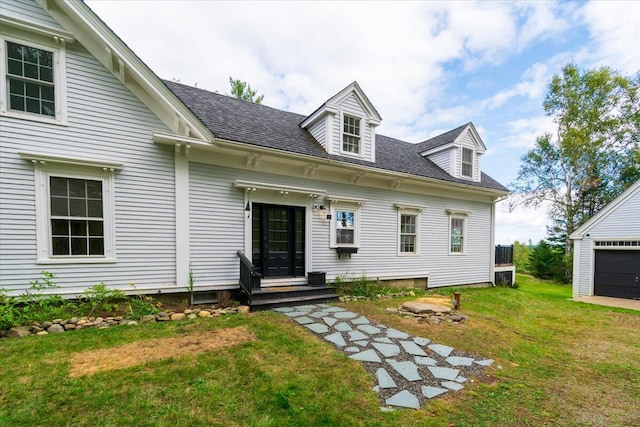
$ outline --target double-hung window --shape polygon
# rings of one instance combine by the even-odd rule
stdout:
[[[9,97],[9,106],[11,110],[37,114],[46,116],[55,117],[54,55],[52,51],[47,50],[7,41],[6,45],[7,59],[7,81]]]
[[[355,245],[355,240],[356,210],[341,209],[336,211],[335,218],[335,225],[336,231],[335,240],[335,244],[339,246],[342,245]]]
[[[343,117],[342,151],[347,153],[360,154],[361,144],[361,119],[353,116],[345,115]]]
[[[465,218],[458,216],[450,216],[450,253],[455,254],[459,254],[464,253],[465,223]]]
[[[361,210],[362,205],[366,200],[362,199],[334,198],[330,195],[331,201],[330,216],[331,220],[330,237],[330,248],[347,247],[359,248],[360,243],[360,232]]]
[[[394,206],[398,212],[398,224],[397,228],[398,244],[398,255],[404,256],[409,255],[419,255],[420,239],[420,214],[425,207],[408,205],[403,203],[395,203]]]
[[[410,214],[400,213],[400,230],[399,228],[400,245],[399,249],[401,254],[417,254],[417,222],[418,214]]]
[[[64,123],[66,114],[65,53],[64,45],[55,46],[1,36],[0,41],[0,50],[2,54],[0,60],[0,94],[4,97],[0,101],[0,114],[40,121],[55,123]]]
[[[35,194],[37,237],[37,262],[45,264],[60,263],[82,263],[115,262],[114,191],[114,176],[115,170],[122,168],[123,164],[56,157],[39,154],[21,153],[22,157],[33,162],[35,166]]]
[[[473,176],[473,150],[468,148],[462,148],[462,153],[461,172],[462,176],[470,178],[474,177]]]
[[[72,178],[61,176],[49,175],[51,250],[51,256],[103,256],[105,252],[104,215],[104,196],[102,180]]]

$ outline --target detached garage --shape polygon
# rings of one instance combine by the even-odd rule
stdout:
[[[570,236],[574,243],[573,288],[573,296],[602,296],[635,299],[640,299],[640,180],[631,186],[616,199],[591,218]]]

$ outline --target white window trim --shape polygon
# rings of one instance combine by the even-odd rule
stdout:
[[[39,40],[34,42],[35,38],[0,35],[0,95],[0,115],[10,117],[58,125],[67,125],[67,98],[66,75],[66,50],[63,39],[59,38],[60,44],[48,43]],[[51,117],[33,113],[18,111],[9,109],[9,97],[7,81],[7,60],[6,43],[7,41],[48,51],[53,53],[54,71],[54,77],[55,105],[56,113],[55,117]]]
[[[448,240],[447,242],[449,255],[460,256],[465,255],[466,251],[467,223],[467,215],[460,213],[450,213],[454,211],[450,211],[448,218],[449,225]],[[463,219],[461,251],[459,252],[452,252],[451,249],[452,227],[452,219]]]
[[[414,257],[420,255],[420,241],[421,215],[422,207],[411,207],[399,204],[395,204],[397,211],[397,255],[403,257]],[[416,228],[415,237],[415,252],[401,252],[401,215],[411,215],[416,217],[415,224]]]
[[[364,133],[365,119],[359,115],[341,111],[340,114],[339,152],[344,155],[358,158],[362,158],[364,155]],[[347,116],[361,120],[360,121],[359,150],[357,153],[349,151],[344,150],[343,145],[344,128],[345,116]]]
[[[330,230],[330,248],[349,247],[356,248],[360,247],[361,210],[361,203],[338,201],[332,200],[330,208],[331,221]],[[345,244],[336,242],[337,232],[336,220],[337,216],[337,211],[354,211],[354,244]]]
[[[466,179],[470,179],[470,180],[474,179],[475,175],[475,169],[474,165],[475,155],[475,150],[471,148],[467,147],[461,147],[460,152],[460,174],[461,178]],[[463,165],[465,164],[464,159],[464,151],[465,149],[470,151],[471,153],[471,160],[470,164],[471,168],[471,174],[466,176],[463,172]]]
[[[99,263],[116,263],[115,242],[115,218],[114,195],[114,169],[107,167],[112,163],[105,163],[104,168],[96,167],[101,163],[97,161],[90,166],[74,164],[63,162],[51,162],[32,160],[34,164],[35,182],[36,225],[37,235],[37,264],[76,264]],[[103,216],[104,238],[104,255],[94,256],[51,256],[51,247],[50,202],[50,192],[49,179],[52,176],[90,180],[101,180],[103,184]]]

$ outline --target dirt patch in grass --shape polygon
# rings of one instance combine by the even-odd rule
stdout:
[[[422,297],[415,299],[415,301],[425,303],[451,308],[454,308],[451,300],[449,297],[436,295],[433,295],[428,297]]]
[[[75,377],[94,374],[100,371],[122,369],[152,361],[175,357],[189,356],[226,347],[234,346],[250,341],[256,340],[255,335],[248,331],[246,327],[229,328],[191,334],[173,338],[142,340],[116,347],[82,352],[72,354],[70,359],[71,367],[69,375]]]

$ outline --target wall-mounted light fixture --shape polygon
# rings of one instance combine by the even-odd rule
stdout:
[[[322,204],[321,204],[318,203],[313,205],[313,211],[318,213],[318,215],[322,218],[327,217],[327,219],[330,219],[330,216],[327,216],[327,207],[326,207]]]
[[[249,201],[247,201],[245,209],[245,211],[247,214],[247,218],[249,218],[251,211],[251,206]]]

